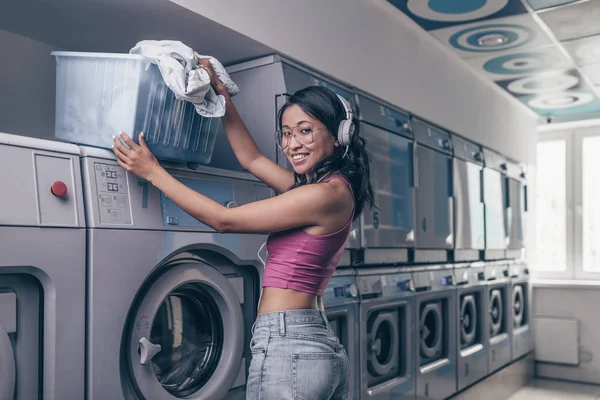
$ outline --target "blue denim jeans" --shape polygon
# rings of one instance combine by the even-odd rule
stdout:
[[[331,329],[324,313],[318,310],[289,310],[291,311],[267,313],[258,316],[252,329],[253,335],[251,343],[252,358],[247,381],[246,400],[290,400],[294,399],[311,400],[346,399],[349,388],[348,369],[348,357],[343,347]]]

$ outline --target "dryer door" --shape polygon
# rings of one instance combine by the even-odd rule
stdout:
[[[172,266],[149,285],[130,324],[128,357],[135,384],[143,398],[159,400],[188,399],[222,399],[232,387],[241,367],[244,342],[244,328],[239,296],[226,277],[209,265],[201,263],[189,263]]]
[[[399,333],[397,329],[399,322],[397,317],[394,313],[388,312],[376,312],[371,315],[367,324],[368,340],[367,344],[368,348],[368,365],[369,373],[373,376],[380,377],[385,376],[396,370],[398,363],[398,343]]]
[[[15,356],[10,338],[7,334],[16,332],[16,297],[14,293],[0,293],[0,400],[13,400],[16,380],[16,373]]]
[[[422,362],[426,364],[436,360],[440,358],[443,350],[443,319],[442,314],[443,310],[441,302],[432,302],[430,303],[426,303],[422,308],[420,316],[420,346]]]
[[[523,285],[515,285],[513,289],[513,315],[514,327],[517,328],[524,325],[524,309],[525,303],[524,305]]]
[[[491,337],[497,336],[498,334],[502,333],[503,317],[503,298],[501,290],[497,289],[493,289],[490,294],[490,333]]]
[[[469,294],[462,297],[460,307],[460,343],[462,348],[469,346],[475,342],[475,338],[477,334],[477,303],[474,295]]]

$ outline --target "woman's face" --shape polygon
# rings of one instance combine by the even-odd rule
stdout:
[[[281,131],[282,133],[281,144],[285,154],[297,174],[309,174],[317,163],[325,157],[332,155],[339,144],[327,129],[323,123],[307,114],[299,105],[293,105],[286,109],[282,117],[282,124]]]

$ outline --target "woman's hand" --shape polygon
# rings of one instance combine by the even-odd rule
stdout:
[[[198,59],[199,67],[203,69],[207,72],[209,76],[211,81],[211,85],[217,94],[222,94],[227,93],[226,89],[218,77],[212,65],[208,59]]]
[[[129,147],[129,149],[123,145],[119,138],[113,136],[114,143],[113,150],[117,158],[119,165],[127,171],[133,174],[152,183],[152,177],[162,168],[147,146],[142,132],[138,137],[140,145],[138,145],[126,134],[121,131],[120,135],[123,140]]]

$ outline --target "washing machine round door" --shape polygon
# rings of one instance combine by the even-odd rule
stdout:
[[[475,339],[477,326],[477,310],[475,296],[473,295],[465,295],[462,299],[461,304],[460,315],[461,329],[460,327],[461,339],[461,345],[467,345],[472,344]]]
[[[0,320],[0,400],[11,400],[14,398],[14,394],[16,379],[16,374],[15,357],[10,339]]]
[[[502,294],[500,290],[492,290],[490,294],[490,330],[491,336],[495,336],[501,333],[502,325],[503,313]]]
[[[513,289],[513,316],[514,326],[519,327],[523,324],[524,310],[524,305],[523,286],[519,285],[515,285]]]
[[[427,303],[423,308],[420,315],[420,348],[422,357],[429,360],[439,358],[441,354],[442,350],[443,325],[442,312],[442,306],[440,302],[433,303]]]
[[[210,400],[224,398],[236,379],[241,364],[244,342],[244,328],[239,296],[226,277],[209,265],[200,263],[190,263],[173,266],[153,282],[144,294],[130,329],[129,359],[135,384],[143,398],[158,400],[171,400],[180,398]]]
[[[367,344],[368,362],[368,368],[370,375],[379,377],[385,376],[395,369],[398,363],[398,347],[399,333],[397,329],[399,322],[395,314],[388,312],[377,312],[372,314],[367,323],[368,340]]]

